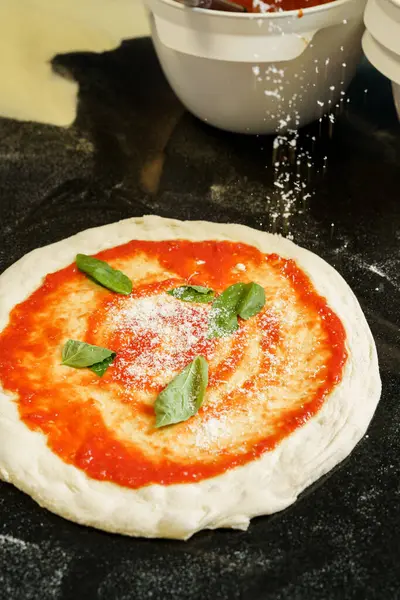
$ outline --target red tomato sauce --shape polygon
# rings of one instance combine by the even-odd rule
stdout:
[[[256,13],[286,11],[291,11],[295,10],[299,11],[299,17],[303,17],[303,10],[309,8],[329,3],[334,0],[281,0],[265,1],[264,4],[254,3],[253,0],[232,0],[237,4],[244,7],[248,13]]]
[[[321,318],[330,353],[325,365],[326,372],[325,383],[306,403],[286,416],[274,434],[257,440],[247,452],[215,450],[212,460],[202,463],[194,455],[174,460],[163,454],[151,459],[134,443],[125,442],[106,426],[101,413],[93,398],[88,397],[85,402],[74,402],[74,390],[67,377],[55,385],[47,374],[47,363],[41,340],[45,340],[61,354],[61,343],[65,336],[61,323],[49,321],[46,311],[50,305],[54,306],[60,289],[69,282],[76,285],[87,281],[74,265],[47,276],[40,288],[12,311],[9,324],[0,335],[0,380],[5,389],[16,394],[20,417],[28,427],[45,434],[48,445],[62,460],[82,470],[91,478],[110,481],[126,487],[137,488],[154,483],[165,484],[186,483],[211,477],[258,458],[318,412],[327,397],[341,379],[347,356],[345,330],[340,320],[315,289],[308,278],[293,261],[274,255],[264,255],[254,247],[234,242],[192,242],[178,240],[158,242],[134,241],[95,255],[102,260],[130,259],[142,253],[151,259],[157,259],[164,269],[175,274],[177,278],[134,287],[133,296],[144,297],[162,292],[192,276],[191,283],[209,286],[219,292],[241,278],[232,268],[239,263],[259,265],[266,263],[290,283],[302,305]],[[134,389],[146,389],[147,381],[130,381],[129,394],[124,385],[125,373],[123,367],[124,352],[142,353],[152,341],[150,335],[144,333],[141,339],[130,339],[131,332],[123,330],[112,334],[111,347],[118,353],[115,365],[102,379],[92,379],[105,389],[117,383],[120,387],[119,402],[126,402],[134,414],[144,414],[148,420],[154,419],[152,407],[135,400]],[[110,307],[114,309],[124,305],[126,298],[96,286],[99,290],[97,303],[87,322],[86,342],[96,343],[96,331]],[[241,338],[245,333],[244,329],[236,337],[228,360],[220,362],[218,373],[210,372],[209,389],[219,386],[234,372],[244,353]],[[270,351],[280,339],[280,327],[260,313],[257,325],[262,334],[261,345],[266,354],[260,365],[261,376],[268,374]],[[196,355],[201,354],[207,358],[214,350],[216,340],[203,339],[180,359],[177,367],[182,368]],[[246,395],[255,382],[249,379],[240,391],[226,394],[223,407],[242,405],[246,411]],[[37,371],[41,384],[26,376],[24,357],[28,354],[37,356]],[[159,430],[153,428],[149,435],[159,436]],[[191,305],[185,303],[190,316]]]

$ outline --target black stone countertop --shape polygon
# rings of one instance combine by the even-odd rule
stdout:
[[[149,39],[125,42],[118,51],[100,56],[87,54],[64,57],[56,63],[72,71],[81,83],[81,103],[76,127],[65,129],[0,120],[0,272],[32,248],[59,240],[85,228],[148,212],[183,219],[199,219],[244,223],[260,229],[284,233],[330,262],[349,282],[361,302],[378,344],[384,393],[369,432],[348,460],[283,513],[253,521],[248,532],[202,532],[187,543],[128,539],[77,526],[40,509],[31,499],[7,484],[0,484],[0,600],[204,600],[287,600],[400,599],[400,335],[400,127],[396,119],[388,82],[363,63],[348,95],[332,121],[328,118],[302,131],[293,146],[284,140],[273,150],[273,138],[235,136],[209,128],[184,112],[163,79]]]

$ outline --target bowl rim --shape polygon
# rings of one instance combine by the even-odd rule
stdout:
[[[290,17],[295,17],[302,18],[304,16],[321,12],[353,2],[355,0],[334,0],[312,7],[272,13],[244,13],[224,11],[214,10],[199,8],[189,8],[177,0],[159,0],[162,4],[166,4],[175,10],[190,10],[197,14],[201,14],[210,16],[213,18],[224,18],[238,20],[260,20],[280,19]],[[299,14],[301,10],[301,17]]]

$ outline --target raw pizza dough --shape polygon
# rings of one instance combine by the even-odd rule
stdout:
[[[109,482],[91,479],[82,471],[64,462],[49,449],[44,435],[31,430],[20,420],[16,404],[8,393],[0,390],[0,476],[27,493],[42,506],[72,521],[105,530],[135,536],[187,539],[197,531],[225,527],[246,529],[252,517],[274,513],[287,507],[295,501],[299,493],[345,458],[365,433],[380,397],[381,386],[375,344],[358,302],[348,286],[336,271],[320,258],[283,238],[239,225],[202,222],[183,222],[151,216],[127,220],[85,231],[63,241],[31,252],[0,276],[0,332],[7,324],[10,311],[40,286],[44,276],[73,262],[77,253],[94,254],[101,250],[119,245],[131,240],[229,240],[247,243],[266,253],[276,253],[285,258],[293,258],[342,321],[347,335],[348,358],[342,379],[317,414],[280,443],[274,450],[265,452],[261,458],[230,470],[221,475],[194,483],[167,485],[151,485],[138,489],[125,488]]]
[[[149,28],[143,4],[139,0],[0,0],[0,75],[2,86],[0,101],[0,116],[22,120],[35,121],[67,127],[75,120],[78,88],[77,83],[66,79],[53,72],[50,61],[57,54],[76,52],[102,52],[119,47],[121,40],[150,35]]]

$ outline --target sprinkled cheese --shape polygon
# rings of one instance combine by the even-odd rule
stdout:
[[[125,332],[127,340],[127,345],[119,362],[125,373],[132,378],[132,383],[137,384],[139,380],[147,387],[157,387],[168,382],[186,363],[190,352],[194,351],[197,344],[206,338],[209,306],[205,305],[190,304],[184,303],[166,294],[137,299],[131,298],[129,307],[113,314],[113,329]]]
[[[246,267],[245,265],[241,263],[237,263],[236,265],[236,269],[240,271],[246,271]]]

